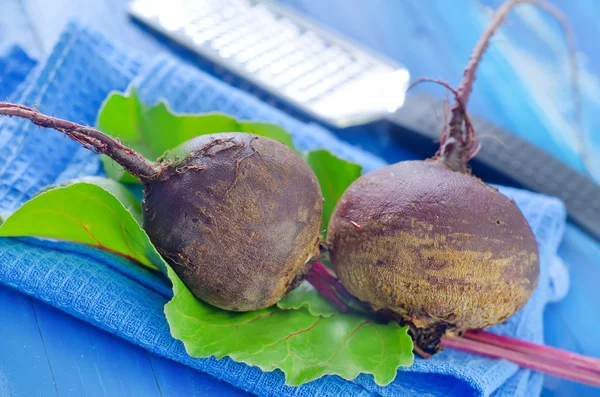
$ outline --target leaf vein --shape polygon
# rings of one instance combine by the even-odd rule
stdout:
[[[343,344],[339,347],[330,359],[325,362],[325,364],[330,364],[341,350],[341,349],[345,347],[354,336],[362,327],[370,322],[369,320],[365,320],[356,327],[350,334],[346,339]]]

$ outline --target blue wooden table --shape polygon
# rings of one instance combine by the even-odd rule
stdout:
[[[241,395],[245,393],[189,368],[158,357],[25,295],[0,286],[0,396],[142,396]],[[284,0],[287,4],[377,50],[405,64],[414,75],[442,76],[454,85],[461,77],[461,70],[481,28],[471,21],[487,11],[473,1],[415,0],[327,0]],[[15,42],[24,47],[32,57],[42,58],[49,53],[64,24],[73,17],[93,26],[115,40],[149,54],[167,50],[162,42],[132,22],[125,13],[126,0],[0,0],[0,47]],[[546,315],[546,338],[549,344],[600,357],[599,310],[591,299],[597,297],[596,284],[600,278],[600,247],[570,225],[560,250],[561,257],[572,265],[572,290],[564,301],[549,306]],[[577,167],[582,168],[579,160],[560,138],[527,133],[526,128],[518,128],[519,113],[505,103],[501,103],[491,90],[493,79],[483,75],[472,99],[471,110],[508,127]],[[588,69],[600,66],[600,56],[596,41],[599,33],[595,15],[588,10],[599,10],[593,0],[565,1],[559,3],[574,23],[580,51],[586,54]],[[547,377],[543,394],[547,396],[570,396],[597,395],[594,389]],[[515,21],[506,28],[514,34],[532,35]],[[489,67],[503,67],[503,58],[492,52]],[[540,57],[548,56],[541,42]],[[491,0],[483,4],[495,6],[499,1]],[[545,127],[541,119],[537,129]]]

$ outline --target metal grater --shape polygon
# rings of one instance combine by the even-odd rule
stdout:
[[[342,127],[372,121],[396,110],[403,104],[409,77],[408,71],[400,65],[364,50],[359,46],[314,25],[292,12],[267,1],[255,0],[176,0],[168,2],[157,0],[136,0],[131,4],[130,12],[137,19],[243,79],[282,99],[312,117],[337,127]]]

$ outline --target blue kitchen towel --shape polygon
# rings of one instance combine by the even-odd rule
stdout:
[[[0,51],[0,100],[3,100],[11,94],[15,93],[18,86],[21,82],[23,82],[30,72],[35,66],[37,62],[26,54],[19,46],[15,45]]]
[[[322,395],[449,396],[532,396],[540,393],[542,376],[510,363],[447,350],[428,360],[416,359],[414,366],[400,369],[396,380],[386,388],[377,386],[370,375],[362,375],[350,382],[335,376],[328,376],[297,388],[286,387],[282,372],[264,373],[257,368],[233,362],[229,359],[193,359],[186,354],[182,344],[171,337],[163,312],[169,292],[143,268],[132,272],[122,271],[130,268],[124,259],[87,247],[29,239],[6,239],[0,239],[0,282],[37,298],[158,354],[191,366],[257,395]],[[343,143],[319,126],[302,123],[236,89],[228,86],[190,66],[166,56],[150,61],[132,51],[116,47],[100,35],[76,24],[71,24],[66,29],[46,63],[37,69],[18,90],[20,97],[11,99],[27,104],[39,104],[42,111],[82,123],[93,124],[101,103],[111,90],[125,90],[131,83],[137,87],[143,100],[151,103],[163,97],[178,112],[220,111],[241,118],[269,121],[282,125],[292,133],[295,142],[301,149],[326,148],[345,158],[360,163],[368,170],[383,166],[382,160]],[[103,173],[98,157],[54,131],[42,130],[23,120],[1,118],[0,123],[0,212],[14,210],[44,186],[76,177]],[[565,289],[559,279],[550,279],[552,265],[559,268],[561,262],[554,260],[565,222],[565,210],[559,200],[504,187],[503,192],[515,200],[525,215],[535,233],[540,249],[541,273],[539,285],[531,300],[505,324],[494,327],[495,332],[537,342],[543,339],[542,316],[545,303],[558,298],[557,294]]]

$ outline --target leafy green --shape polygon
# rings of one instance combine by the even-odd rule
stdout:
[[[314,316],[328,317],[337,313],[336,308],[307,282],[303,282],[303,283],[282,299],[277,304],[277,306],[282,309],[305,309]]]
[[[47,190],[30,200],[12,214],[0,227],[0,236],[36,236],[80,242],[119,253],[147,266],[164,270],[172,282],[174,295],[171,301],[165,305],[165,313],[173,336],[183,342],[188,353],[193,357],[228,356],[237,361],[260,367],[263,371],[283,370],[288,385],[299,385],[328,374],[335,374],[350,380],[360,373],[373,374],[375,381],[384,386],[395,378],[398,366],[412,364],[412,343],[406,328],[394,323],[377,324],[359,316],[338,313],[309,286],[303,286],[282,300],[280,304],[263,310],[245,313],[230,312],[218,309],[195,298],[160,256],[141,227],[115,196],[107,191],[106,187],[120,195],[124,192],[112,183],[96,179],[98,183],[80,182]]]
[[[71,185],[53,188],[41,193],[23,205],[8,217],[0,227],[0,236],[33,236],[78,242],[120,254],[151,269],[166,271],[164,262],[136,220],[119,200],[104,188],[108,186],[122,196],[129,199],[127,190],[115,189],[117,182],[105,180],[102,187],[94,183],[84,182],[75,183]]]
[[[148,106],[141,102],[136,90],[133,86],[128,94],[112,92],[105,101],[99,113],[97,121],[97,128],[108,135],[117,137],[125,144],[138,152],[148,159],[155,160],[165,152],[196,136],[224,132],[248,132],[277,140],[295,149],[289,134],[280,127],[269,123],[244,121],[240,122],[229,116],[220,113],[198,114],[175,114],[163,100],[154,105]],[[107,156],[103,156],[103,163],[107,176],[118,181],[129,183],[138,183],[137,179],[132,176]]]
[[[336,204],[346,189],[361,175],[362,169],[360,165],[341,159],[326,150],[315,150],[305,154],[304,158],[315,173],[321,186],[324,201],[323,205],[322,226],[326,230],[330,218],[335,208]]]
[[[97,176],[87,176],[76,179],[69,180],[58,185],[51,185],[40,190],[37,195],[57,187],[65,187],[80,182],[85,182],[99,186],[116,197],[131,214],[138,224],[142,225],[142,208],[141,203],[131,191],[124,185],[114,180]]]
[[[169,278],[173,281],[174,297],[164,308],[173,336],[183,342],[188,354],[195,357],[207,357],[213,355],[217,358],[228,356],[237,361],[260,367],[263,371],[282,370],[286,377],[286,384],[294,386],[306,383],[328,374],[336,374],[346,379],[353,379],[361,373],[372,373],[377,384],[386,385],[393,381],[398,367],[411,365],[413,361],[412,342],[407,333],[407,327],[400,327],[397,323],[377,324],[357,315],[337,314],[326,317],[312,315],[304,310],[286,310],[276,307],[245,313],[238,313],[216,310],[193,297],[173,271],[169,268]]]

